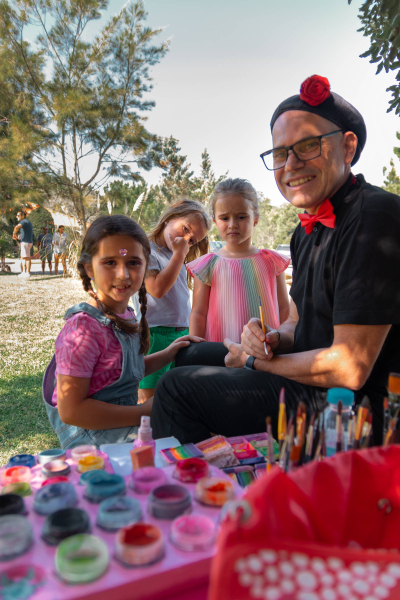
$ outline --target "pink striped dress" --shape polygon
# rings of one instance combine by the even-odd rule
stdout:
[[[279,325],[279,310],[277,294],[277,276],[285,270],[291,261],[274,251],[261,249],[256,255],[240,259],[226,258],[213,253],[206,254],[186,265],[191,275],[199,278],[202,282],[211,287],[205,337],[206,341],[222,342],[226,337],[240,344],[243,326],[253,317],[259,318],[259,295],[261,299],[265,324],[276,329]]]

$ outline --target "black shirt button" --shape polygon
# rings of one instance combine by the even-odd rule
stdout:
[[[314,232],[317,232],[318,230],[319,229],[315,226],[313,229]]]

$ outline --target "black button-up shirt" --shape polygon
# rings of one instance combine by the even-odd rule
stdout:
[[[294,351],[299,352],[330,347],[334,338],[334,325],[347,324],[373,325],[388,324],[392,326],[370,376],[362,391],[373,399],[385,395],[389,371],[400,371],[400,197],[368,184],[362,175],[358,175],[355,183],[351,174],[343,187],[330,199],[336,216],[335,229],[328,228],[318,222],[308,236],[299,223],[290,242],[293,267],[293,283],[290,294],[297,307],[299,319],[295,332]]]

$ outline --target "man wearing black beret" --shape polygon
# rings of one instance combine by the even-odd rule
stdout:
[[[362,116],[350,103],[331,91],[327,78],[312,76],[302,84],[300,94],[288,98],[278,106],[271,120],[273,148],[261,155],[267,169],[274,172],[277,185],[286,200],[303,212],[291,241],[293,275],[290,316],[277,330],[262,331],[260,321],[253,318],[243,330],[241,346],[225,339],[225,346],[207,343],[193,345],[178,356],[176,369],[163,376],[156,390],[152,414],[153,428],[157,437],[175,435],[182,442],[197,442],[214,432],[229,436],[265,431],[265,416],[270,416],[276,433],[279,391],[285,387],[287,408],[294,410],[299,400],[305,401],[310,410],[323,408],[328,387],[342,387],[354,390],[358,401],[367,394],[373,410],[375,443],[382,439],[383,405],[389,372],[400,370],[400,198],[368,184],[362,175],[353,176],[350,167],[357,162],[366,142],[366,128]],[[236,370],[221,367],[223,357],[227,366]]]

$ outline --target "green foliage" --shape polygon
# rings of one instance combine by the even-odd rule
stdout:
[[[361,6],[359,17],[363,26],[358,31],[363,32],[363,35],[370,38],[370,48],[360,56],[363,57],[370,57],[370,62],[377,65],[376,74],[380,73],[384,68],[387,74],[390,71],[395,71],[397,83],[386,89],[392,93],[392,98],[389,102],[389,108],[387,112],[394,110],[396,114],[400,114],[400,0],[365,0]],[[348,0],[349,4],[353,0]]]
[[[387,191],[396,194],[400,196],[400,178],[397,174],[394,163],[393,159],[390,159],[390,165],[391,169],[389,171],[386,166],[383,169],[383,175],[386,177],[383,184],[382,188]],[[400,147],[394,147],[393,149],[394,153],[400,161]],[[400,132],[397,132],[396,135],[397,139],[400,140]]]
[[[15,0],[12,5],[6,0],[0,0],[0,44],[6,48],[10,56],[19,58],[21,69],[20,87],[26,93],[30,92],[36,112],[41,119],[38,126],[44,142],[36,148],[29,147],[31,171],[39,171],[41,178],[38,187],[48,198],[48,205],[75,217],[84,232],[88,222],[97,212],[96,190],[110,177],[119,177],[128,181],[141,181],[138,169],[150,170],[154,165],[160,166],[160,140],[145,128],[145,114],[155,103],[143,97],[152,89],[149,68],[158,63],[168,50],[168,43],[154,44],[154,38],[161,32],[145,26],[146,14],[142,0],[128,3],[89,41],[86,31],[108,6],[107,0]],[[25,28],[33,25],[39,32],[33,45],[25,39]],[[12,79],[11,71],[6,77],[7,85]],[[33,126],[31,122],[27,130],[32,131]]]
[[[41,206],[30,212],[27,218],[32,223],[33,227],[34,240],[37,240],[39,234],[43,233],[42,228],[46,225],[48,228],[49,233],[54,234],[54,221],[51,213],[44,207]]]
[[[278,207],[271,205],[270,199],[263,199],[260,203],[260,217],[253,236],[253,243],[256,247],[274,249],[280,244],[288,244],[295,229],[299,222],[298,216],[299,210],[289,203],[285,203]]]
[[[13,239],[11,235],[4,231],[0,231],[0,258],[3,260],[7,254],[11,254],[12,253],[14,244],[13,243]]]

